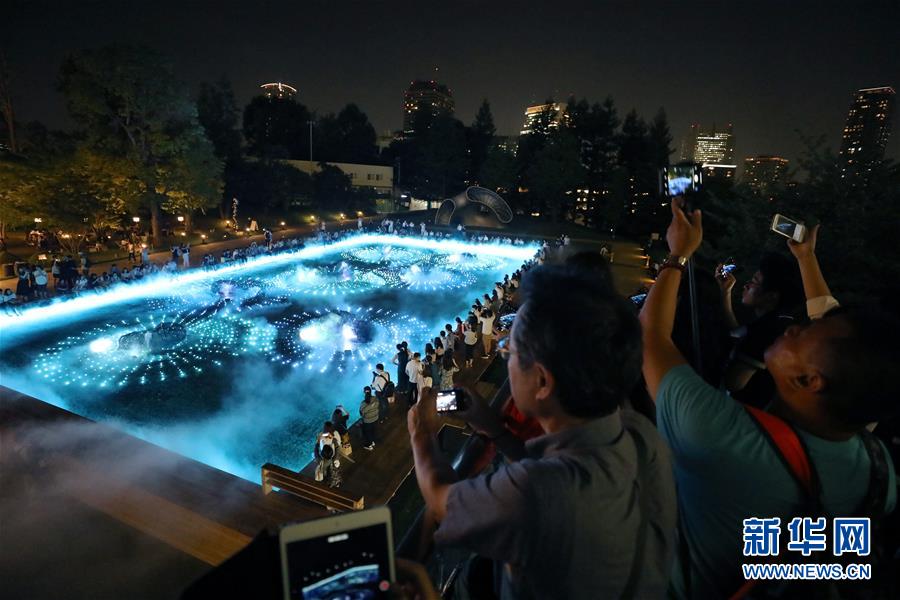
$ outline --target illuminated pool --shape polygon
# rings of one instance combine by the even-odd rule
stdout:
[[[533,255],[537,248],[489,244],[477,246],[390,236],[363,235],[326,246],[312,246],[294,253],[268,256],[208,272],[198,269],[173,277],[154,279],[27,310],[21,315],[0,315],[0,364],[2,384],[89,418],[109,423],[143,439],[247,479],[258,482],[260,466],[268,461],[297,470],[310,460],[315,435],[337,404],[344,404],[355,420],[363,386],[371,382],[371,372],[377,362],[390,363],[397,342],[405,339],[417,350],[457,315],[464,315],[471,302]]]

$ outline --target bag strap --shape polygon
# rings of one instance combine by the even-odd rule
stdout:
[[[793,427],[782,419],[772,414],[748,405],[742,405],[748,414],[760,429],[783,463],[788,471],[798,484],[811,508],[815,509],[812,514],[819,514],[821,510],[821,488],[814,468],[810,460],[805,446]]]

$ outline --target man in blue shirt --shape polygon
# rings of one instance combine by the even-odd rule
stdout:
[[[686,216],[677,197],[672,204],[673,218],[666,235],[672,255],[666,260],[641,312],[644,348],[643,370],[648,389],[656,404],[659,430],[673,451],[679,502],[679,532],[686,544],[672,575],[671,590],[677,597],[714,598],[731,597],[744,582],[740,564],[749,561],[742,556],[742,520],[753,517],[780,517],[782,525],[806,512],[804,494],[759,426],[739,403],[705,383],[693,370],[671,341],[676,299],[685,264],[703,240],[700,210]],[[891,371],[900,361],[896,340],[900,337],[900,323],[884,315],[844,313],[819,319],[828,307],[836,306],[814,255],[818,226],[803,243],[789,242],[789,248],[799,264],[811,324],[792,326],[765,351],[765,365],[775,381],[777,396],[768,409],[796,429],[820,482],[825,516],[855,516],[867,495],[871,470],[870,459],[859,434],[866,424],[887,417],[896,405],[896,388]],[[888,491],[884,509],[890,513],[896,501],[896,478],[888,457]],[[830,552],[822,556],[822,562],[834,562]],[[777,562],[800,562],[784,555]]]

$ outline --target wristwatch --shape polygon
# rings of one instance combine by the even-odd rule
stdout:
[[[675,268],[682,272],[684,272],[689,257],[673,255],[669,255],[666,259],[660,266],[657,272],[661,273],[665,268]]]

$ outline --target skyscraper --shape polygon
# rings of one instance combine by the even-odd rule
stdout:
[[[715,124],[710,131],[705,131],[697,124],[693,124],[691,128],[690,138],[685,148],[689,153],[681,158],[700,164],[703,168],[705,178],[733,180],[737,166],[734,161],[734,147],[735,143],[732,124],[728,124],[725,131],[716,131]]]
[[[452,113],[454,109],[454,101],[450,90],[447,86],[438,83],[433,80],[418,80],[412,82],[404,95],[403,133],[413,133],[415,116],[422,111],[428,111],[433,117],[443,112]]]
[[[789,161],[782,157],[766,155],[759,155],[745,158],[744,162],[745,166],[743,180],[757,195],[772,200],[777,189],[786,184],[786,173]]]
[[[275,82],[263,84],[260,87],[267,98],[277,98],[281,99],[294,97],[297,93],[297,89],[289,85],[282,82]]]
[[[842,177],[867,173],[876,162],[883,160],[885,149],[890,135],[892,118],[896,94],[892,87],[858,89],[850,107],[843,132],[840,153]]]
[[[566,116],[566,105],[561,103],[556,103],[550,104],[546,103],[544,104],[528,106],[525,111],[525,117],[522,129],[519,134],[526,135],[532,133],[539,120],[547,111],[551,111],[551,117],[548,128],[557,128],[561,122],[565,122]]]

